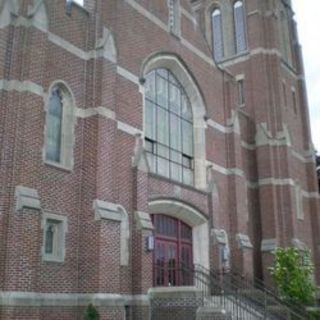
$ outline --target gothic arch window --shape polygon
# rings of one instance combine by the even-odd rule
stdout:
[[[194,165],[193,138],[193,117],[189,99],[184,89],[173,74],[168,69],[158,68],[147,74],[145,88],[145,144],[149,163],[151,171],[167,178],[190,185],[194,185],[194,173],[193,169]]]
[[[214,57],[216,61],[220,61],[223,58],[224,54],[224,46],[223,33],[222,16],[221,11],[219,8],[215,8],[212,12],[211,16],[212,36],[212,42]]]
[[[56,162],[60,162],[61,154],[61,139],[62,131],[61,133],[62,125],[62,117],[63,107],[62,96],[60,88],[57,86],[52,89],[51,95],[49,99],[48,111],[47,120],[47,129],[46,152],[46,159],[50,161]]]
[[[59,82],[52,85],[49,94],[48,102],[46,108],[45,140],[44,151],[44,158],[47,163],[58,166],[61,166],[67,169],[72,169],[73,163],[74,130],[75,116],[74,100],[70,91],[65,84]]]
[[[287,12],[284,9],[280,11],[280,23],[281,45],[281,49],[283,58],[287,63],[291,63],[292,58],[291,57],[291,50],[290,37],[289,20]]]
[[[247,48],[246,31],[245,22],[245,18],[243,1],[236,1],[233,6],[234,26],[235,46],[235,50],[237,54],[242,52],[246,50]]]

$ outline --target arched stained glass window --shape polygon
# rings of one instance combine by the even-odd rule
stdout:
[[[187,96],[183,88],[171,72],[166,69],[155,69],[146,76],[145,105],[145,138],[147,155],[151,171],[160,175],[186,184],[193,185],[193,125],[191,105]]]
[[[222,59],[224,55],[223,33],[222,22],[222,17],[220,9],[215,9],[212,13],[211,17],[212,21],[212,41],[214,57],[216,61],[218,61]]]
[[[61,142],[62,122],[63,108],[62,95],[59,87],[55,86],[52,91],[49,102],[48,109],[47,121],[46,126],[47,126],[46,147],[46,159],[55,162],[60,162],[61,150]]]
[[[247,48],[246,32],[245,27],[245,22],[244,9],[243,2],[241,1],[236,1],[234,4],[234,19],[235,39],[235,47],[236,53],[240,53],[246,50]]]

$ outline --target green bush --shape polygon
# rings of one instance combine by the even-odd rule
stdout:
[[[85,312],[84,319],[85,320],[99,320],[100,318],[99,314],[96,308],[91,304],[87,307],[87,308]]]
[[[274,266],[270,268],[271,274],[279,291],[281,298],[287,302],[293,304],[305,306],[314,304],[315,298],[315,286],[313,282],[313,274],[314,268],[311,262],[310,252],[305,251],[302,256],[300,251],[296,248],[277,248],[274,253],[275,258],[274,262]]]

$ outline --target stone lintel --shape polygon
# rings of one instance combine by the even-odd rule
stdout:
[[[0,291],[0,306],[41,307],[63,307],[86,306],[90,303],[92,303],[97,306],[117,306],[122,307],[126,305],[142,305],[149,306],[149,299],[147,295],[129,295],[105,293],[80,294],[78,293],[48,293],[28,292],[24,292]]]
[[[39,211],[41,210],[40,199],[39,195],[38,194],[38,190],[23,186],[16,186],[15,192],[16,208],[15,206],[16,212],[21,212],[22,209],[26,208],[33,209]]]
[[[264,252],[271,252],[275,250],[278,246],[278,244],[277,239],[273,238],[271,239],[263,239],[261,243],[261,251]]]
[[[297,238],[293,238],[291,242],[293,246],[301,251],[305,251],[309,250],[308,246],[303,242]]]
[[[103,201],[97,199],[93,201],[93,209],[95,213],[95,220],[101,220],[103,219],[108,220],[117,221],[121,222],[123,219],[122,213],[118,205],[115,204],[107,201]]]
[[[244,234],[238,233],[236,236],[237,241],[239,246],[239,248],[244,249],[252,249],[253,247],[253,246],[249,237],[249,236]]]
[[[140,211],[136,211],[135,214],[135,218],[137,223],[138,229],[151,230],[155,229],[154,228],[151,218],[150,214],[145,212]]]
[[[214,240],[217,244],[226,245],[228,244],[228,237],[226,231],[223,229],[212,229],[211,232],[211,234],[214,238]]]

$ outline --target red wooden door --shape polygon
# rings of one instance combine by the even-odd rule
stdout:
[[[193,284],[192,270],[193,266],[192,247],[192,229],[181,221],[164,215],[155,215],[153,219],[155,227],[155,240],[154,263],[154,286],[166,286],[189,285]]]

